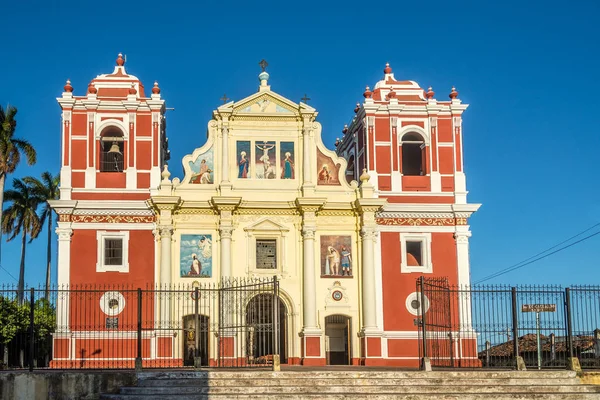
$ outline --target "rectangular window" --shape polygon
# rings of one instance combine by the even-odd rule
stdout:
[[[113,265],[119,266],[123,264],[123,240],[120,238],[106,238],[104,245],[104,265]]]
[[[256,239],[256,269],[277,269],[277,256],[276,252],[277,246],[277,239]]]
[[[96,272],[129,272],[128,254],[129,238],[129,231],[97,231],[97,259]]]
[[[431,260],[431,233],[400,233],[401,261],[401,273],[433,273],[433,268]]]

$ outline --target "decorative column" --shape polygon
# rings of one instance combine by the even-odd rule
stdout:
[[[382,329],[377,324],[377,294],[375,267],[375,241],[378,230],[375,215],[382,207],[386,203],[385,199],[374,198],[374,187],[369,182],[370,177],[364,168],[361,177],[360,197],[356,202],[356,206],[360,214],[360,229],[362,253],[361,263],[362,279],[362,303],[361,351],[361,363],[365,365],[380,365],[382,358],[382,347],[381,343]]]
[[[319,326],[317,317],[316,296],[316,271],[318,267],[315,262],[315,244],[316,222],[316,211],[325,204],[326,199],[303,197],[296,200],[303,217],[302,227],[303,247],[303,328],[301,333],[302,339],[302,365],[325,365],[326,361],[324,354],[323,344],[321,339],[323,333]]]
[[[362,241],[362,296],[363,318],[363,331],[377,331],[376,314],[377,316],[376,303],[375,267],[374,262],[374,243],[376,232],[374,226],[363,226],[360,233]]]
[[[161,256],[160,261],[160,285],[164,287],[168,287],[171,283],[171,250],[172,234],[173,230],[171,225],[159,225],[160,243],[160,252]]]
[[[302,161],[303,165],[303,169],[302,186],[303,196],[309,196],[314,195],[315,185],[312,181],[313,179],[312,172],[312,165],[313,161],[311,155],[311,150],[315,150],[315,147],[311,145],[312,137],[312,118],[315,117],[311,114],[309,115],[304,115],[303,126],[303,157]]]
[[[59,290],[66,290],[70,289],[70,256],[71,238],[73,234],[73,230],[70,222],[59,222],[65,217],[70,217],[70,215],[59,215],[59,221],[58,226],[55,231],[58,237],[57,281]],[[57,300],[57,326],[66,331],[70,330],[68,325],[69,317],[69,296],[64,291],[60,291]]]
[[[241,197],[214,196],[211,200],[212,206],[216,209],[219,214],[220,252],[220,275],[222,280],[233,276],[231,257],[231,247],[233,228],[233,213],[241,201]]]
[[[229,115],[230,114],[226,113],[221,114],[222,118],[221,127],[221,146],[222,150],[221,155],[221,181],[219,187],[221,196],[226,196],[230,195],[233,187],[232,183],[230,180],[230,171],[229,164],[230,166],[229,151]]]
[[[232,277],[231,262],[231,244],[233,228],[228,220],[226,223],[221,223],[219,228],[221,243],[220,249],[221,265],[221,278]],[[232,213],[230,212],[226,211],[222,213]]]
[[[226,117],[223,121],[222,132],[222,158],[221,163],[222,183],[229,183],[229,156],[228,152],[229,148],[228,131],[228,120]]]

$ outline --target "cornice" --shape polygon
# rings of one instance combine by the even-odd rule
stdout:
[[[301,197],[296,199],[296,204],[299,209],[303,212],[315,212],[319,210],[327,202],[326,198]]]
[[[179,206],[181,202],[181,198],[178,196],[162,196],[152,196],[148,203],[148,204],[152,206],[158,210],[173,210]]]
[[[387,203],[387,199],[375,198],[362,198],[356,200],[355,204],[357,209],[361,212],[377,212]]]
[[[213,196],[210,201],[212,206],[219,211],[232,211],[236,209],[240,203],[242,198],[240,197],[218,196]]]

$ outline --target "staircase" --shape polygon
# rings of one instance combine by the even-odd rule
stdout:
[[[301,369],[287,370],[280,372],[262,371],[167,371],[145,372],[138,374],[138,385],[133,387],[121,387],[119,394],[102,394],[100,400],[157,399],[161,400],[210,399],[331,399],[416,400],[426,399],[447,400],[528,400],[533,399],[556,400],[600,400],[600,386],[582,385],[573,371],[436,371],[432,372],[389,370],[379,370],[363,368],[359,370]]]

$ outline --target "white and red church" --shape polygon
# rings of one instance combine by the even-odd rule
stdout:
[[[424,90],[414,81],[397,80],[387,64],[382,79],[363,93],[364,101],[356,104],[355,115],[332,151],[323,144],[317,110],[302,102],[296,103],[271,90],[266,64],[262,62],[258,90],[242,100],[230,101],[207,113],[207,135],[182,160],[184,176],[174,178],[169,170],[164,98],[156,81],[148,94],[140,80],[126,71],[123,57],[119,55],[113,72],[93,78],[80,96],[68,80],[58,101],[62,111],[61,196],[51,204],[58,215],[58,283],[64,287],[94,289],[85,299],[68,295],[59,298],[58,331],[54,336],[53,365],[59,367],[96,357],[98,367],[115,358],[133,364],[135,341],[125,327],[134,326],[135,302],[118,287],[177,287],[192,288],[234,277],[254,279],[276,276],[279,282],[279,299],[284,320],[280,337],[281,363],[305,365],[349,364],[356,365],[419,366],[419,341],[415,318],[429,306],[422,303],[415,282],[419,276],[446,277],[451,284],[469,284],[469,218],[480,206],[468,203],[463,160],[462,113],[466,110],[453,87],[448,101],[437,101],[433,89]],[[143,338],[144,360],[162,360],[164,366],[184,365],[187,339],[168,330],[146,329]],[[156,302],[147,318],[185,325],[188,311],[177,310],[181,303]],[[466,335],[456,343],[456,358],[477,358],[472,336]],[[204,338],[200,345],[210,361],[222,348],[221,338]],[[107,323],[91,328],[86,319],[99,315]],[[208,309],[200,311],[206,320],[216,321]],[[231,340],[248,341],[247,336]]]

